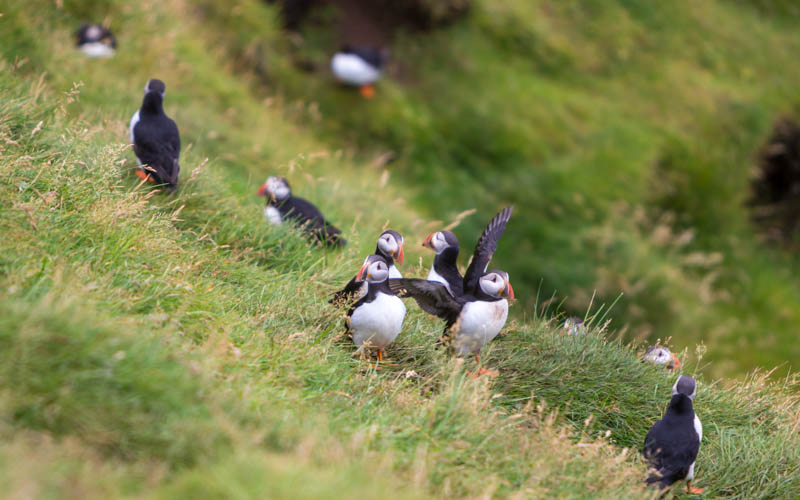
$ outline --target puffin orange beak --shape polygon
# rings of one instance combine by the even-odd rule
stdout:
[[[422,246],[433,250],[435,249],[431,243],[432,237],[433,237],[435,233],[430,233],[427,237],[422,244]]]
[[[674,362],[675,367],[679,370],[682,369],[682,365],[680,361],[675,353],[672,353],[672,357]]]
[[[367,265],[364,265],[360,270],[357,275],[356,278],[356,282],[362,282],[364,279],[364,274],[367,269]]]
[[[399,244],[399,250],[395,259],[398,263],[402,264],[404,259],[404,256],[403,243]]]
[[[258,192],[258,196],[266,196],[267,194],[267,184],[265,183],[259,188]]]
[[[503,296],[510,299],[511,300],[515,300],[515,296],[514,293],[513,288],[510,283],[509,281],[503,291]]]

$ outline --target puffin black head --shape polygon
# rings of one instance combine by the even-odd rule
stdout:
[[[287,179],[279,176],[269,176],[264,183],[259,189],[258,194],[260,196],[266,196],[272,202],[280,202],[285,200],[291,196],[291,190]]]
[[[679,361],[678,357],[667,348],[663,346],[649,346],[642,358],[643,363],[645,361],[664,366],[668,369],[671,370],[675,368],[680,369],[682,368],[681,362]]]
[[[515,300],[514,292],[507,273],[500,270],[489,270],[480,277],[479,281],[479,285],[482,292],[494,298],[506,298],[510,300]]]
[[[389,264],[385,258],[374,253],[366,258],[362,267],[356,277],[356,282],[366,281],[370,283],[379,283],[387,280],[389,275]]]
[[[385,230],[380,236],[377,243],[377,247],[378,253],[391,258],[395,261],[402,264],[404,258],[403,245],[404,238],[397,232],[392,230]]]
[[[689,397],[689,399],[693,400],[696,394],[697,384],[695,380],[691,377],[685,375],[681,375],[677,380],[673,387],[672,392],[673,396],[680,394],[684,395]]]
[[[165,96],[166,88],[164,82],[158,79],[150,79],[147,83],[144,89],[145,96],[151,93],[158,93],[162,98]]]
[[[421,246],[434,250],[438,255],[446,249],[453,247],[458,248],[459,244],[457,237],[450,231],[444,230],[429,234]]]

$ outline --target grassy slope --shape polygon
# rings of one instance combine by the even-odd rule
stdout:
[[[630,338],[672,338],[680,349],[708,343],[709,373],[731,375],[800,359],[795,327],[800,319],[797,258],[759,246],[744,205],[756,156],[777,117],[798,110],[800,69],[794,62],[800,46],[796,28],[798,11],[786,2],[653,2],[622,0],[606,2],[477,0],[471,17],[439,33],[401,37],[393,49],[400,68],[399,83],[384,81],[376,102],[361,106],[323,78],[283,79],[286,88],[301,98],[317,100],[329,137],[344,137],[365,147],[398,152],[395,166],[417,189],[417,205],[445,219],[472,207],[486,214],[511,201],[518,208],[498,256],[510,272],[528,310],[533,308],[540,285],[544,296],[555,294],[571,314],[584,314],[596,292],[595,303],[610,303],[623,293],[612,314]],[[330,37],[311,32],[301,54],[325,69]],[[459,235],[470,245],[485,218],[467,218]]]
[[[106,6],[121,25],[121,52],[112,61],[85,61],[64,44],[79,15],[49,10],[49,3],[4,4],[0,37],[5,71],[0,72],[0,203],[7,208],[0,215],[0,487],[5,493],[26,496],[165,496],[272,497],[377,496],[389,489],[394,497],[499,495],[617,497],[641,494],[642,466],[627,446],[636,446],[667,400],[671,379],[658,369],[640,364],[630,350],[596,335],[569,341],[540,319],[512,324],[486,357],[504,373],[497,381],[466,379],[460,366],[430,344],[441,327],[413,308],[402,338],[389,354],[398,365],[375,372],[351,357],[352,347],[339,337],[340,316],[325,305],[326,294],[349,277],[385,221],[410,236],[430,229],[400,199],[391,186],[378,189],[382,173],[329,150],[290,120],[295,108],[256,95],[246,75],[232,73],[224,52],[212,50],[198,34],[214,28],[183,3]],[[711,390],[705,382],[697,401],[708,432],[700,464],[701,483],[712,496],[796,496],[800,491],[797,436],[798,403],[779,388],[761,382]],[[145,80],[155,74],[168,82],[167,111],[179,122],[184,138],[182,189],[172,198],[136,187],[124,128]],[[362,214],[348,231],[355,244],[341,255],[310,247],[292,233],[264,226],[252,191],[263,175],[293,165],[298,187],[337,221],[347,221],[350,213]],[[610,442],[593,437],[610,429]],[[258,14],[269,14],[256,4],[247,4]]]

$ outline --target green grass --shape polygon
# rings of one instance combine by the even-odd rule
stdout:
[[[591,303],[617,303],[611,314],[628,339],[671,339],[680,350],[703,341],[709,345],[706,372],[716,375],[742,375],[755,368],[783,365],[776,374],[785,375],[800,356],[794,325],[800,321],[798,263],[794,254],[762,245],[745,206],[758,153],[779,116],[797,113],[799,68],[793,62],[800,45],[795,27],[799,11],[785,2],[682,1],[662,3],[622,0],[608,2],[475,0],[470,16],[449,28],[428,34],[400,34],[393,48],[397,67],[379,87],[379,98],[368,104],[332,85],[326,74],[278,79],[282,89],[299,100],[317,102],[323,125],[314,127],[326,140],[358,143],[364,151],[393,151],[398,158],[392,167],[414,190],[414,204],[430,216],[447,220],[466,209],[479,209],[456,230],[468,250],[491,212],[512,201],[518,207],[498,252],[498,262],[510,273],[525,310],[533,310],[538,291],[558,298],[567,314],[583,314]],[[300,55],[324,69],[336,25],[323,25],[308,33]]]
[[[254,0],[229,11],[216,4],[95,2],[92,7],[65,1],[65,11],[38,2],[1,4],[0,143],[0,261],[0,489],[2,497],[130,497],[307,498],[542,497],[611,498],[653,496],[643,489],[644,468],[636,451],[668,400],[672,376],[639,362],[633,348],[595,330],[586,338],[568,339],[544,316],[520,313],[487,352],[485,362],[502,370],[499,379],[472,379],[464,373],[474,362],[460,363],[432,345],[442,326],[412,305],[401,337],[388,353],[394,365],[375,370],[353,356],[352,345],[341,336],[342,314],[326,305],[329,294],[352,276],[382,227],[391,225],[409,238],[406,273],[420,276],[431,258],[412,243],[437,226],[411,204],[428,188],[409,189],[393,166],[388,184],[367,153],[355,155],[347,142],[332,143],[321,121],[314,122],[314,104],[289,102],[261,81],[265,73],[284,83],[296,79],[276,38],[272,11]],[[768,498],[800,496],[798,420],[800,411],[794,380],[775,382],[756,374],[746,381],[712,383],[701,376],[697,407],[707,429],[698,466],[698,483],[710,497]],[[127,140],[126,122],[140,101],[143,83],[154,75],[168,82],[166,109],[180,125],[184,143],[180,190],[170,197],[138,185]],[[291,176],[294,185],[345,230],[352,245],[341,253],[312,246],[290,229],[266,226],[254,190],[273,171]],[[79,19],[97,9],[112,18],[121,42],[116,59],[87,62],[64,42]],[[263,39],[252,39],[251,51],[273,50],[259,77],[231,62],[229,54],[247,50],[247,30],[263,28]],[[473,215],[462,229],[466,234],[484,221]],[[241,25],[237,40],[224,34]]]

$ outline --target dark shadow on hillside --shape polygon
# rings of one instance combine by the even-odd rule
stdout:
[[[793,244],[800,229],[800,124],[792,118],[782,118],[776,123],[771,136],[759,155],[759,164],[756,177],[752,180],[752,195],[749,203],[752,208],[752,217],[760,232],[768,241],[786,245]]]

